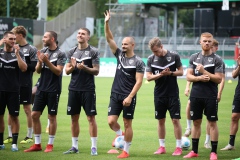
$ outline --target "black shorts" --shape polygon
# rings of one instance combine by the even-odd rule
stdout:
[[[112,92],[110,98],[110,103],[108,109],[108,116],[112,115],[116,115],[118,116],[120,115],[122,110],[123,110],[123,117],[127,119],[132,119],[134,118],[134,114],[136,103],[136,96],[133,97],[130,106],[123,106],[123,103],[124,99],[129,95],[123,95],[115,93]]]
[[[218,119],[218,114],[217,116],[218,110],[218,103],[217,99],[200,98],[190,97],[190,112],[191,120],[193,120],[202,119],[203,115],[203,112],[205,116],[206,114],[207,120],[212,121],[217,121]]]
[[[59,99],[60,99],[60,93],[58,92],[45,92],[37,90],[34,101],[34,105],[33,106],[32,111],[40,111],[42,113],[46,105],[48,106],[48,114],[53,115],[57,115]]]
[[[240,99],[238,99],[234,97],[232,105],[232,113],[240,113]]]
[[[166,113],[168,109],[171,119],[181,119],[181,106],[179,97],[154,97],[155,113],[155,119],[161,119],[166,118]]]
[[[18,116],[19,115],[20,103],[20,97],[19,92],[10,92],[0,91],[0,115],[4,115],[6,107],[7,105],[8,110],[10,115],[14,116]]]
[[[31,104],[32,89],[33,88],[27,87],[20,87],[20,104]]]
[[[88,91],[90,92],[82,91],[73,91],[69,90],[68,97],[67,115],[73,115],[80,114],[81,110],[81,107],[82,105],[85,112],[85,114],[89,116],[96,115],[97,115],[96,104],[96,95],[94,91]]]

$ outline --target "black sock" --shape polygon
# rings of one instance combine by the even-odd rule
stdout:
[[[3,133],[0,133],[0,145],[3,145]]]
[[[17,144],[18,138],[18,133],[12,133],[12,137],[13,139],[12,144]]]
[[[217,151],[218,141],[211,141],[212,148],[211,152],[213,152],[217,153]]]
[[[199,138],[192,138],[192,150],[195,152],[193,153],[198,153],[198,150]]]
[[[234,146],[235,140],[235,136],[237,135],[230,135],[229,144],[232,146]]]

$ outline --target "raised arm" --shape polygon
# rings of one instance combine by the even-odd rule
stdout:
[[[109,25],[110,15],[110,11],[107,11],[104,13],[105,17],[105,22],[104,26],[105,36],[110,48],[111,48],[112,53],[115,54],[116,51],[118,47],[117,46],[115,40],[114,42],[114,38],[110,29]]]

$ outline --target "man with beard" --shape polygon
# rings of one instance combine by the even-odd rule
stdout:
[[[200,43],[203,51],[191,55],[189,62],[189,67],[187,71],[187,80],[193,83],[190,96],[190,104],[191,102],[190,110],[191,120],[193,120],[192,137],[192,151],[182,158],[189,158],[198,157],[198,148],[199,140],[201,133],[201,127],[203,112],[206,116],[208,121],[209,121],[211,142],[212,150],[211,148],[210,160],[216,160],[217,158],[218,133],[218,128],[217,123],[218,117],[217,113],[218,109],[218,103],[217,99],[218,95],[218,84],[220,84],[222,79],[223,68],[223,64],[221,58],[212,52],[211,49],[213,41],[213,37],[211,33],[206,32],[201,34]]]
[[[27,64],[23,61],[25,61],[23,53],[20,50],[19,46],[15,44],[16,40],[16,37],[13,32],[8,31],[4,33],[3,38],[0,42],[0,46],[3,42],[5,47],[0,49],[0,76],[1,74],[0,83],[0,150],[4,149],[5,147],[3,143],[4,123],[4,115],[6,107],[7,106],[9,113],[9,117],[11,121],[12,129],[12,146],[11,150],[14,151],[18,151],[17,143],[19,130],[19,118],[18,120],[20,106],[19,97],[20,92],[19,90],[20,86],[19,77],[19,73],[20,71],[25,72],[27,69]]]
[[[57,34],[53,31],[47,31],[44,35],[42,40],[45,47],[40,51],[37,52],[38,61],[36,67],[36,72],[40,74],[40,80],[38,88],[35,96],[34,103],[31,116],[32,116],[35,140],[35,144],[28,149],[24,150],[24,152],[40,151],[42,150],[41,143],[41,128],[40,117],[46,105],[48,106],[48,119],[50,120],[49,137],[48,143],[44,152],[51,152],[53,149],[53,144],[56,132],[57,125],[56,118],[57,113],[58,109],[58,104],[61,92],[62,76],[62,72],[65,64],[66,58],[65,52],[64,54],[57,45]]]
[[[27,64],[27,71],[25,72],[20,72],[20,104],[23,104],[23,106],[27,119],[27,136],[19,143],[24,144],[32,142],[33,142],[32,135],[33,131],[31,115],[31,105],[32,85],[32,80],[33,72],[35,72],[35,67],[37,62],[37,58],[36,55],[37,51],[36,47],[33,46],[29,44],[28,43],[26,39],[27,34],[27,30],[22,26],[17,26],[12,29],[12,31],[16,37],[16,43],[18,43],[20,48],[20,51],[24,54],[25,60]],[[11,121],[8,115],[8,129],[9,137],[3,142],[6,143],[10,143],[12,140]]]
[[[108,109],[108,123],[111,129],[116,132],[116,137],[122,135],[123,133],[118,122],[117,121],[122,111],[123,111],[123,119],[125,131],[124,132],[124,140],[125,142],[123,152],[117,158],[125,158],[129,157],[129,150],[131,143],[133,135],[132,124],[132,120],[134,117],[134,112],[136,104],[136,95],[142,84],[145,69],[145,65],[141,58],[134,54],[134,50],[135,42],[133,37],[125,37],[122,41],[122,50],[118,48],[115,41],[109,26],[110,12],[106,10],[105,15],[105,23],[104,27],[105,31],[105,36],[111,50],[117,60],[117,65],[115,77],[112,86],[110,99],[110,103]],[[114,146],[114,142],[113,140],[112,146]]]
[[[81,110],[81,106],[82,106],[87,116],[87,119],[89,123],[89,131],[91,139],[91,155],[96,156],[97,154],[97,124],[95,119],[95,115],[97,115],[96,104],[96,98],[94,76],[98,76],[99,70],[99,62],[100,64],[99,54],[98,50],[94,47],[88,44],[90,37],[90,31],[86,28],[80,28],[77,35],[78,45],[70,50],[67,54],[67,58],[68,58],[65,70],[67,75],[71,74],[71,80],[69,86],[69,93],[67,109],[67,114],[71,115],[72,147],[67,151],[63,153],[65,154],[78,153],[78,138],[80,129],[79,124],[79,119]]]

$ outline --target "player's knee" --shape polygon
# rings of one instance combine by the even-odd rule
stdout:
[[[231,120],[234,122],[238,122],[239,121],[239,117],[234,115],[231,117]]]

